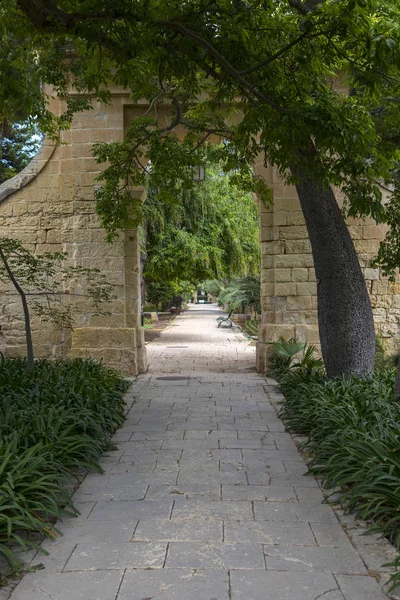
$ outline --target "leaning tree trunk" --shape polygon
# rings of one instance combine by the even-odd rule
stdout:
[[[292,172],[298,179],[296,186],[311,243],[317,283],[318,318],[321,349],[328,377],[350,373],[364,377],[371,373],[375,351],[375,331],[371,304],[356,252],[346,224],[332,189],[315,180],[300,167],[293,167]]]
[[[395,384],[395,395],[396,397],[400,397],[400,356],[399,358],[397,368],[397,372]]]

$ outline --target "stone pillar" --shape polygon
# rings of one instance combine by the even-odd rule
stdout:
[[[72,357],[92,357],[103,360],[105,364],[121,369],[126,375],[136,375],[145,371],[147,367],[143,331],[141,326],[140,285],[140,254],[138,230],[124,231],[113,244],[105,242],[105,231],[100,228],[98,218],[95,211],[94,194],[96,179],[104,166],[96,163],[91,154],[92,143],[122,141],[124,137],[124,104],[130,99],[124,94],[116,94],[111,105],[107,106],[97,103],[93,110],[76,115],[73,122],[71,133],[71,172],[74,201],[73,244],[70,250],[76,263],[83,266],[99,268],[115,286],[117,298],[109,305],[111,316],[93,316],[87,311],[79,311],[80,326],[73,331],[72,340]],[[143,195],[144,190],[138,190],[138,195]]]
[[[262,315],[257,346],[257,368],[260,373],[266,371],[268,342],[275,341],[281,336],[288,338],[295,337],[302,341],[307,340],[311,343],[319,343],[317,316],[316,286],[311,247],[295,187],[284,184],[278,175],[276,170],[270,166],[265,167],[261,158],[254,166],[256,174],[263,177],[273,192],[273,206],[266,207],[260,202],[261,283],[261,297]]]

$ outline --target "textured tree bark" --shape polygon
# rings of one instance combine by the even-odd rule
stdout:
[[[400,396],[400,356],[398,361],[396,378],[395,385],[395,395],[398,399]]]
[[[291,172],[300,180],[296,186],[311,243],[317,282],[318,318],[321,348],[328,378],[341,374],[353,374],[363,377],[371,375],[375,350],[375,333],[372,309],[365,282],[354,246],[346,224],[331,187],[327,187],[315,180],[301,168],[293,167]]]
[[[27,351],[27,362],[28,370],[34,370],[34,358],[32,334],[29,309],[25,293],[19,284],[15,277],[1,248],[0,249],[0,257],[3,263],[9,277],[13,285],[17,291],[21,298],[24,316],[25,332],[26,343]]]

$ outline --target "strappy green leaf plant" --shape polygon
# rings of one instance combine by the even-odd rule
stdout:
[[[90,360],[77,359],[50,362],[46,360],[38,360],[34,370],[29,370],[25,359],[5,359],[0,353],[0,553],[14,569],[19,563],[18,551],[38,546],[42,536],[53,537],[58,534],[53,524],[66,513],[76,513],[68,490],[75,476],[81,477],[84,470],[90,468],[102,472],[98,460],[101,454],[114,448],[110,437],[125,420],[123,394],[131,385],[115,371]]]
[[[332,500],[368,523],[371,532],[380,533],[400,549],[400,405],[394,395],[395,368],[377,370],[370,379],[358,379],[354,377],[340,377],[329,379],[317,372],[306,373],[300,370],[288,372],[278,381],[286,399],[281,404],[280,414],[288,430],[307,437],[301,448],[311,457],[308,464],[309,472],[319,477],[323,486],[333,494]],[[400,585],[400,572],[391,576],[391,590]],[[399,559],[390,566],[399,567]]]

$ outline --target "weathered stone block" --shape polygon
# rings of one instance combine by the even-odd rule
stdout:
[[[316,283],[314,282],[299,282],[301,283],[296,283],[296,291],[297,295],[302,296],[311,296],[316,295]]]
[[[272,270],[275,274],[275,281],[280,282],[290,282],[292,279],[291,273],[291,269],[287,268],[286,269],[282,268],[277,268],[273,270]]]
[[[296,283],[276,283],[275,286],[275,295],[278,296],[292,296],[296,294]]]
[[[389,286],[388,281],[383,280],[381,281],[373,281],[372,284],[372,294],[380,295],[384,295],[388,294],[389,288]]]
[[[303,214],[301,210],[297,210],[299,211],[293,211],[287,212],[286,217],[286,224],[289,225],[304,225],[304,218]]]
[[[364,276],[366,280],[379,280],[380,278],[380,270],[379,268],[375,269],[371,268],[365,268],[364,272]]]
[[[291,309],[293,310],[283,311],[282,314],[282,322],[285,323],[292,322],[290,323],[305,324],[318,324],[317,311],[313,310],[308,310],[300,309],[302,310]]]
[[[308,281],[308,269],[304,268],[293,268],[291,273],[291,277],[293,281],[298,282],[303,282]]]
[[[78,328],[73,331],[73,339],[72,337],[73,348],[126,348],[131,349],[135,347],[135,343],[136,329],[130,328],[113,328],[97,327],[95,328]]]
[[[365,225],[367,226],[363,226],[363,238],[366,239],[375,239],[379,240],[383,239],[387,229],[387,227],[379,226]]]
[[[283,242],[276,240],[277,241],[273,241],[261,242],[261,246],[262,254],[269,255],[275,255],[283,253],[285,247],[284,242]]]
[[[303,310],[310,310],[312,307],[311,295],[295,295],[293,296],[288,296],[286,300],[288,310],[298,309]]]
[[[279,232],[278,228],[271,226],[265,227],[267,226],[263,226],[260,231],[260,241],[263,242],[273,241],[274,240],[279,239]]]
[[[288,267],[313,267],[313,258],[311,254],[280,254],[275,257],[275,266],[287,268]]]
[[[361,224],[359,225],[352,225],[348,226],[349,231],[351,236],[353,240],[360,239],[361,239],[362,235],[362,228]]]
[[[302,240],[286,240],[285,247],[286,253],[291,254],[296,254],[311,253],[311,242],[307,239]]]
[[[283,240],[305,240],[308,236],[306,226],[288,226],[279,228],[279,238]]]
[[[314,324],[310,325],[302,324],[300,325],[296,325],[296,337],[301,341],[307,341],[308,343],[315,344],[320,342],[319,336],[318,325]]]

